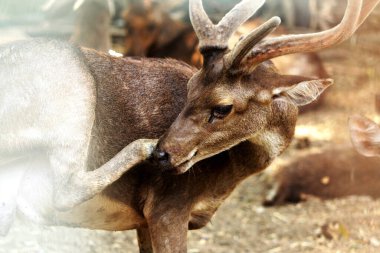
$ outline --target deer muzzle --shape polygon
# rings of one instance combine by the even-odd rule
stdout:
[[[191,151],[188,155],[180,160],[176,161],[175,162],[169,152],[167,152],[164,148],[160,148],[159,144],[153,153],[153,158],[157,166],[159,166],[162,171],[167,171],[171,172],[175,174],[180,174],[184,173],[193,166],[195,162],[194,159],[197,154],[197,150],[195,149]]]

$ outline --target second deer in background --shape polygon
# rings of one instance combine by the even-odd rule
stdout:
[[[271,185],[271,189],[264,200],[264,204],[268,206],[277,205],[288,203],[296,203],[305,199],[309,195],[325,199],[338,198],[353,195],[361,195],[370,196],[374,198],[380,198],[380,127],[376,123],[369,119],[359,115],[350,116],[349,125],[351,140],[354,147],[348,146],[343,146],[327,149],[320,152],[293,158],[291,162],[283,165],[275,166],[273,174],[268,174],[268,178]]]

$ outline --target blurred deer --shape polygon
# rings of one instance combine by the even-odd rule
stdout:
[[[111,35],[111,20],[115,12],[115,8],[113,0],[83,0],[80,6],[73,6],[76,10],[75,21],[75,28],[73,33],[71,37],[71,41],[81,46],[95,49],[100,51],[107,52],[112,48]]]
[[[339,21],[342,17],[344,13],[344,9],[345,1],[335,0],[290,0],[286,1],[278,0],[268,1],[268,6],[265,12],[263,12],[263,16],[266,17],[275,13],[284,19],[286,28],[309,28],[315,30],[323,30],[328,29],[339,23]],[[277,12],[281,9],[281,13]]]
[[[297,76],[280,75],[269,59],[286,54],[316,50],[335,45],[350,37],[379,1],[350,0],[345,17],[338,27],[321,33],[294,35],[263,39],[281,23],[276,16],[251,32],[232,49],[228,49],[228,40],[237,27],[263,5],[264,1],[243,0],[216,25],[212,24],[204,11],[200,0],[191,0],[190,15],[204,59],[202,68],[197,70],[181,62],[167,59],[117,58],[93,50],[77,48],[62,42],[42,40],[17,43],[0,47],[0,84],[2,92],[0,96],[0,157],[3,188],[14,195],[1,195],[0,216],[0,228],[4,232],[11,222],[15,211],[37,222],[44,224],[111,230],[137,229],[140,252],[187,252],[186,239],[188,229],[197,229],[206,225],[221,204],[242,180],[264,169],[287,147],[293,136],[299,106],[312,102],[333,82],[329,79],[313,79]],[[154,151],[155,139],[162,136]],[[152,154],[154,163],[146,162]]]
[[[290,162],[277,166],[272,173],[266,175],[270,187],[263,203],[266,206],[280,205],[290,203],[297,203],[306,200],[310,197],[316,197],[322,199],[332,199],[355,195],[358,196],[369,196],[373,198],[380,198],[380,172],[379,168],[380,158],[371,158],[365,157],[357,152],[350,146],[341,146],[324,150],[318,153],[313,153],[292,158]]]
[[[70,38],[70,41],[81,46],[95,49],[100,51],[107,52],[112,48],[111,35],[111,20],[115,12],[115,7],[114,0],[65,0],[61,1],[51,0],[44,5],[43,9],[47,18],[51,21],[55,19],[62,18],[68,19],[69,15],[74,15],[74,30]]]
[[[173,18],[168,11],[176,6],[176,1],[166,1],[163,3],[153,3],[150,1],[142,1],[136,0],[131,2],[124,16],[126,24],[127,35],[126,40],[126,55],[131,56],[160,57],[161,58],[168,57],[184,61],[195,66],[201,66],[201,58],[200,54],[197,50],[197,38],[191,26]]]
[[[375,198],[380,198],[380,172],[379,168],[380,162],[380,127],[374,122],[360,115],[350,116],[349,125],[352,143],[355,149],[351,147],[338,147],[322,151],[321,153],[315,154],[310,154],[292,159],[293,161],[288,164],[277,167],[273,175],[269,176],[272,186],[264,202],[268,206],[289,203],[296,203],[301,201],[309,195],[315,196],[324,199],[338,198],[353,195],[363,195]]]

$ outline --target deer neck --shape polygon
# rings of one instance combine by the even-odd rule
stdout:
[[[269,159],[273,160],[274,158],[278,156],[285,150],[289,143],[289,140],[284,136],[277,130],[267,129],[261,131],[253,137],[248,140],[252,144],[256,145],[266,153]]]
[[[274,128],[268,128],[270,129],[265,129],[246,141],[238,145],[229,151],[233,165],[234,175],[238,176],[238,180],[243,180],[248,177],[263,170],[270,165],[275,158],[282,154],[284,150],[288,147],[291,140],[294,134],[294,129],[290,128],[280,131],[282,129]]]

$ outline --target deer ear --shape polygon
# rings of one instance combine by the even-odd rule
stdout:
[[[350,117],[349,121],[349,125],[351,140],[354,146],[359,153],[367,157],[380,156],[380,127],[374,122],[364,117],[357,115],[355,115]]]
[[[289,98],[292,102],[298,106],[303,106],[308,104],[312,102],[318,98],[323,92],[328,87],[333,84],[333,79],[320,79],[318,80],[312,80],[304,81],[292,86],[288,87],[283,87],[275,88],[272,92],[273,97],[285,96]]]

